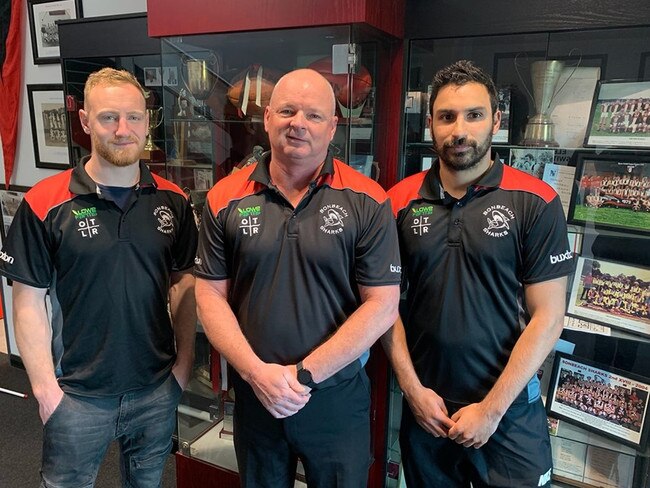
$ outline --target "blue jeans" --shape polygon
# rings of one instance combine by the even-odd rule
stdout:
[[[175,424],[175,411],[183,391],[171,373],[168,379],[159,386],[141,389],[118,396],[103,398],[90,398],[66,393],[44,426],[43,435],[43,456],[40,488],[93,488],[99,467],[111,442],[118,439],[121,455],[121,471],[124,488],[159,488],[163,468],[172,446],[171,438]]]

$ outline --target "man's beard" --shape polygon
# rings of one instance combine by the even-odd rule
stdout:
[[[132,138],[127,140],[136,142],[136,145],[131,145],[127,146],[122,149],[116,149],[104,143],[97,137],[93,134],[91,134],[92,145],[97,154],[111,164],[117,167],[124,167],[132,165],[138,162],[143,149],[144,149],[144,141],[140,141],[140,143]],[[125,140],[121,142],[127,142]]]
[[[439,147],[434,138],[433,146],[441,161],[448,169],[457,172],[469,170],[477,166],[490,149],[492,141],[492,135],[491,131],[481,143],[465,138],[454,139],[451,143],[444,143]],[[468,149],[463,153],[459,154],[454,151],[455,146],[468,145]]]

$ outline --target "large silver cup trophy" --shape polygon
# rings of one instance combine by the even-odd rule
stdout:
[[[529,117],[521,144],[527,146],[555,147],[559,146],[554,137],[554,125],[550,117],[550,111],[553,100],[563,87],[555,91],[561,74],[565,66],[564,62],[557,60],[532,62],[531,69],[532,93],[532,97],[536,113],[531,117]]]
[[[221,62],[218,56],[211,52],[205,59],[196,59],[184,58],[183,62],[185,69],[181,71],[183,82],[187,90],[200,104],[196,110],[197,116],[211,119],[210,110],[204,103],[210,97],[215,87],[221,67]]]

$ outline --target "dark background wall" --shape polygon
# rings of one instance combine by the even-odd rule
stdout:
[[[406,0],[406,38],[436,38],[481,35],[549,31],[620,26],[650,25],[650,2],[646,0],[546,0],[528,1],[506,0]]]

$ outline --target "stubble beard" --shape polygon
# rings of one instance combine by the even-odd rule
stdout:
[[[469,140],[465,138],[454,139],[451,143],[445,143],[438,145],[434,139],[433,146],[440,160],[449,170],[457,172],[466,171],[470,170],[477,166],[490,149],[492,142],[492,135],[490,132],[483,141],[479,143],[474,140]],[[461,154],[454,152],[454,148],[460,145],[470,146],[468,150]]]
[[[144,147],[144,140],[139,143],[133,139],[128,139],[136,142],[136,146],[130,145],[122,149],[116,149],[104,143],[93,134],[91,134],[92,146],[99,156],[111,164],[117,167],[127,167],[139,162],[140,156]]]

